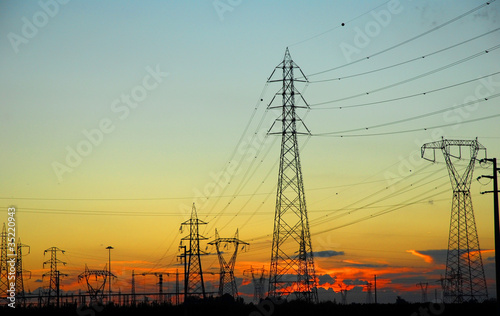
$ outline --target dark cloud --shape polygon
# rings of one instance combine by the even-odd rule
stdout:
[[[344,279],[343,282],[346,285],[366,285],[367,283],[367,281],[366,280],[356,279]]]
[[[39,283],[44,282],[40,279],[37,279],[33,282],[38,282]]]
[[[336,277],[331,277],[330,275],[326,274],[325,274],[318,277],[319,283],[319,285],[321,285],[326,283],[330,284],[334,284],[336,280]]]
[[[315,252],[313,253],[315,257],[324,258],[328,257],[341,256],[345,254],[344,251],[337,251],[331,250],[327,250],[325,251],[321,251]]]
[[[377,268],[388,267],[388,265],[386,264],[377,264],[359,263],[342,261],[345,264],[343,265],[349,266],[367,268]]]

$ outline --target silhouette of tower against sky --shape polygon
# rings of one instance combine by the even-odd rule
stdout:
[[[477,140],[449,140],[444,139],[440,141],[424,144],[420,150],[423,158],[432,162],[436,162],[436,150],[441,150],[447,165],[453,191],[449,238],[445,277],[443,281],[443,297],[445,303],[459,303],[471,301],[482,301],[488,298],[485,276],[474,215],[470,192],[470,188],[477,155],[482,150],[486,156],[486,149]],[[451,159],[462,159],[463,154],[469,161],[463,172],[459,172]],[[432,150],[433,154],[431,159],[425,156],[426,150]]]
[[[296,108],[308,108],[307,103],[295,86],[295,82],[306,83],[307,78],[297,65],[293,61],[287,47],[283,61],[275,69],[269,78],[268,83],[281,82],[282,86],[270,103],[267,109],[277,109],[281,110],[281,115],[270,128],[268,134],[281,135],[282,138],[273,235],[268,296],[276,298],[285,298],[291,294],[295,294],[297,299],[312,302],[318,302],[316,283],[315,268],[309,226],[297,138],[298,134],[310,135],[310,132],[296,113]],[[278,80],[272,79],[277,69],[282,70],[282,78]],[[277,121],[282,122],[281,131],[273,132],[273,128]],[[295,79],[293,70],[298,70],[302,79]],[[273,105],[278,96],[282,96],[281,104]],[[305,132],[300,132],[298,128],[304,128]]]
[[[58,265],[61,264],[66,265],[66,262],[60,261],[62,260],[57,259],[57,253],[60,252],[64,255],[65,251],[60,249],[56,247],[52,247],[44,250],[44,256],[48,251],[50,254],[50,260],[45,261],[42,265],[49,264],[50,266],[50,272],[43,274],[42,278],[47,275],[50,277],[49,284],[49,288],[47,294],[47,305],[51,305],[54,298],[56,299],[56,306],[59,307],[60,301],[60,276],[67,276],[67,274],[62,274],[58,269]]]
[[[199,232],[199,225],[206,225],[207,223],[198,219],[196,209],[194,203],[193,204],[191,218],[181,224],[181,232],[184,226],[189,226],[189,234],[181,239],[181,247],[184,241],[189,242],[189,249],[187,249],[184,258],[186,267],[185,276],[185,297],[186,301],[190,297],[205,298],[205,289],[202,270],[201,259],[200,240],[206,240],[207,238],[200,235]]]
[[[215,245],[217,251],[220,268],[219,293],[219,297],[225,294],[229,294],[234,297],[238,297],[238,293],[236,283],[234,276],[234,268],[240,244],[244,245],[242,248],[249,244],[239,239],[238,229],[236,232],[234,238],[220,238],[216,228],[215,233],[215,240],[209,243],[211,245]],[[229,245],[235,245],[231,256],[228,262],[224,257],[224,252],[229,252]],[[228,250],[223,251],[222,247]]]
[[[7,293],[8,287],[8,273],[7,250],[7,237],[6,226],[3,222],[2,231],[0,237],[1,241],[0,258],[0,298],[5,298]]]

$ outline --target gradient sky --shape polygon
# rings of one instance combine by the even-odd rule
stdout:
[[[23,243],[31,245],[31,252],[24,260],[25,268],[33,272],[33,278],[24,284],[32,291],[48,282],[41,282],[45,249],[54,246],[67,251],[59,258],[68,264],[60,270],[71,275],[62,281],[65,291],[84,287],[75,280],[86,264],[95,269],[104,267],[108,254],[104,247],[112,244],[112,267],[119,277],[114,286],[129,292],[131,272],[174,271],[180,267],[177,261],[180,223],[187,219],[194,201],[201,219],[209,223],[201,232],[212,241],[215,227],[228,238],[238,229],[240,238],[251,243],[248,251],[239,255],[236,274],[245,293],[253,292],[242,272],[251,266],[269,268],[280,138],[265,135],[278,113],[265,109],[280,86],[265,83],[287,48],[310,81],[343,78],[299,87],[312,110],[299,113],[313,134],[337,132],[346,137],[301,137],[301,160],[318,275],[323,286],[331,289],[321,297],[340,300],[338,284],[351,285],[353,300],[364,301],[361,285],[377,274],[381,301],[393,302],[397,294],[414,301],[420,299],[415,283],[426,282],[438,290],[437,278],[444,273],[452,192],[441,153],[435,165],[419,158],[421,144],[444,137],[452,139],[478,139],[485,146],[489,157],[500,157],[499,117],[468,123],[464,121],[499,115],[500,74],[498,49],[418,79],[377,91],[500,45],[500,9],[498,1],[423,36],[381,54],[377,54],[480,6],[486,1],[314,1],[233,1],[126,1],[44,1],[46,9],[37,2],[4,1],[0,2],[0,144],[0,199],[6,222],[8,205],[17,206],[17,232]],[[473,181],[471,190],[490,295],[494,296],[493,235],[491,195],[480,195],[492,185]],[[469,83],[420,96],[366,106],[340,108],[418,94],[468,81]],[[218,264],[213,248],[206,248],[213,254],[203,257],[204,270],[217,272]],[[374,126],[440,110],[441,114],[379,128]],[[427,57],[382,71],[349,77],[423,56]],[[86,154],[69,166],[68,153],[79,148]],[[492,99],[447,111],[451,107],[477,100],[477,96]],[[140,101],[129,107],[123,97],[134,93]],[[478,38],[431,56],[427,55],[474,38]],[[97,136],[89,149],[85,133]],[[155,280],[144,278],[142,287],[153,286]],[[477,167],[474,177],[492,171]],[[314,104],[346,98],[337,102],[320,105]],[[378,212],[394,209],[387,214],[375,216]],[[381,136],[366,136],[373,133],[389,133]],[[371,127],[357,132],[342,131]],[[465,161],[456,163],[463,170]],[[398,133],[415,128],[416,132]]]

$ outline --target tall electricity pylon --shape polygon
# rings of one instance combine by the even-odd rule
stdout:
[[[7,247],[7,237],[6,226],[4,222],[3,224],[2,231],[0,237],[1,241],[0,258],[0,298],[6,297],[9,283],[8,278],[8,271],[7,252],[8,248]]]
[[[215,245],[217,251],[220,268],[219,295],[229,294],[234,297],[238,296],[237,288],[234,276],[234,268],[238,251],[239,249],[239,245],[243,245],[242,250],[249,244],[239,239],[238,229],[236,232],[234,238],[220,238],[217,229],[215,229],[215,240],[209,243],[209,245]],[[234,247],[233,253],[229,261],[224,258],[222,246],[226,249],[233,243]]]
[[[282,82],[282,87],[269,104],[268,109],[281,109],[281,116],[276,121],[282,121],[281,131],[272,133],[273,125],[267,134],[281,135],[282,139],[274,224],[270,271],[269,290],[269,296],[276,298],[281,297],[285,298],[292,293],[296,294],[297,299],[309,302],[318,302],[317,284],[304,190],[297,138],[298,134],[310,135],[310,132],[296,113],[296,108],[308,108],[307,104],[295,86],[295,82],[307,82],[307,78],[297,65],[293,62],[287,47],[283,61],[275,69],[269,78],[268,82]],[[272,80],[273,76],[277,69],[282,69],[282,80]],[[280,105],[273,105],[277,95],[282,95],[282,101]],[[301,79],[294,79],[294,69],[300,70]],[[306,131],[298,132],[298,124],[302,125]],[[305,105],[297,105],[296,101],[303,101]]]
[[[204,253],[200,249],[200,240],[206,240],[207,238],[200,235],[199,232],[199,225],[206,225],[207,223],[198,219],[194,202],[193,204],[191,218],[180,225],[181,233],[184,226],[189,226],[189,235],[181,239],[181,247],[184,241],[189,241],[189,249],[185,251],[184,259],[186,267],[185,270],[185,302],[188,297],[202,297],[203,299],[206,297],[200,256]]]
[[[27,246],[28,250],[27,256],[30,252],[30,246],[21,243],[20,237],[18,240],[16,247],[17,252],[16,253],[16,300],[19,300],[22,305],[24,305],[26,301],[24,287],[24,283],[23,272],[29,273],[31,279],[31,272],[23,269],[23,265],[22,261],[23,253],[22,249]]]
[[[46,305],[51,305],[51,302],[54,297],[56,298],[56,306],[59,307],[60,299],[60,276],[67,276],[67,274],[62,274],[58,269],[58,264],[66,265],[66,262],[60,261],[62,260],[57,259],[57,252],[65,253],[65,251],[60,249],[57,247],[52,247],[44,250],[44,257],[47,252],[50,252],[51,259],[44,262],[43,265],[45,268],[45,264],[50,264],[50,272],[43,274],[42,278],[48,275],[50,279],[49,284],[49,289],[47,295],[47,301]]]
[[[253,300],[258,303],[259,302],[264,299],[264,286],[266,274],[266,269],[265,271],[264,267],[261,269],[254,269],[251,265],[249,270],[246,270],[242,273],[246,276],[251,276],[253,284],[254,284],[254,295]]]
[[[443,298],[445,303],[460,303],[470,301],[482,301],[488,298],[485,276],[474,215],[470,191],[472,177],[477,155],[482,150],[486,156],[486,149],[477,140],[449,140],[443,139],[440,141],[424,144],[421,149],[422,158],[434,162],[436,161],[436,150],[441,150],[446,162],[453,190],[453,194],[451,215],[446,270],[443,289],[444,289]],[[469,153],[467,157],[470,161],[461,175],[452,162],[452,158],[462,159],[462,147],[469,147]],[[426,149],[433,149],[433,158],[425,158]]]

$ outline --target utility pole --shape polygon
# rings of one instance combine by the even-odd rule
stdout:
[[[108,286],[108,302],[110,305],[112,301],[111,298],[111,278],[112,274],[111,269],[111,261],[110,254],[112,249],[115,249],[111,246],[106,247],[106,248],[108,251],[108,279],[109,277]]]
[[[480,159],[480,163],[485,162],[492,162],[493,166],[493,176],[486,175],[482,175],[477,179],[484,178],[493,179],[493,190],[481,192],[480,194],[493,193],[494,205],[493,209],[494,213],[494,227],[495,249],[495,262],[496,286],[497,308],[497,315],[500,315],[500,301],[499,303],[500,295],[500,231],[499,208],[499,204],[498,195],[499,191],[498,186],[498,173],[497,158],[491,158],[489,159],[485,158],[481,160]]]
[[[476,140],[448,140],[444,138],[440,141],[424,144],[421,149],[422,158],[432,162],[436,162],[436,151],[441,150],[446,162],[453,192],[449,237],[443,299],[445,303],[461,303],[471,301],[482,301],[488,298],[486,281],[474,215],[470,190],[472,176],[478,153],[483,150],[486,155],[486,148]],[[461,160],[463,151],[467,153],[468,163],[463,173],[459,173],[451,158]],[[433,158],[428,158],[424,155],[427,149],[433,151]]]
[[[179,273],[177,268],[176,270],[176,287],[175,285],[176,290],[175,297],[176,305],[179,305],[180,301],[179,303],[179,290],[180,292],[179,285]]]
[[[374,275],[374,294],[375,304],[377,304],[377,277],[378,276]]]
[[[269,296],[273,298],[284,298],[293,293],[300,300],[314,303],[318,303],[317,283],[304,189],[297,136],[299,134],[310,135],[310,132],[296,113],[296,109],[301,108],[307,109],[309,106],[295,86],[299,82],[307,83],[308,81],[304,73],[292,59],[287,47],[283,60],[275,69],[269,78],[267,83],[278,82],[282,83],[282,87],[268,105],[268,109],[281,109],[281,115],[275,122],[281,122],[281,130],[273,132],[274,123],[270,129],[267,135],[278,135],[282,137],[274,223],[269,282]],[[283,78],[276,80],[272,79],[276,70],[281,70]],[[301,75],[300,79],[294,77],[294,70],[298,70]],[[281,96],[281,101],[279,105],[275,105],[276,96]],[[298,131],[299,127],[305,128],[305,132]],[[303,101],[305,105],[298,105]]]
[[[135,282],[135,275],[136,275],[134,270],[132,270],[132,274],[131,289],[131,297],[132,305],[136,306],[135,305],[136,303],[136,299]]]

